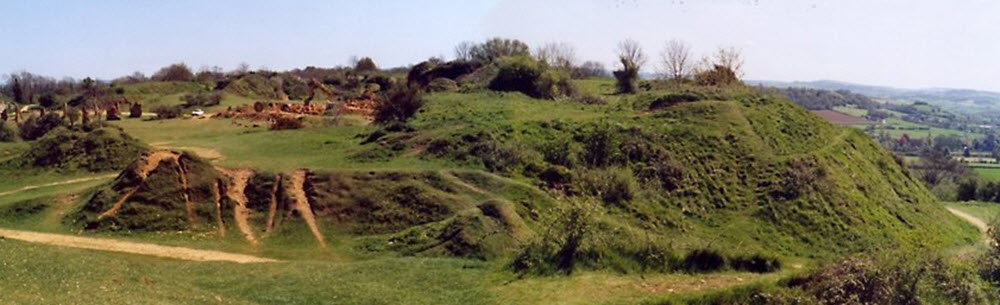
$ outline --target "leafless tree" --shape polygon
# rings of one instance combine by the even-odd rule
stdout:
[[[743,59],[740,50],[734,47],[730,46],[728,47],[719,47],[715,55],[714,64],[729,69],[738,77],[742,77],[743,73],[742,69],[743,63]]]
[[[567,43],[547,43],[537,48],[535,52],[535,56],[537,60],[547,62],[550,66],[562,69],[569,70],[574,66],[576,61],[575,54],[575,48],[571,45]]]
[[[475,47],[475,43],[469,41],[465,41],[460,43],[455,47],[454,51],[455,59],[458,60],[468,61],[473,59],[472,52],[473,48]]]
[[[645,54],[637,41],[630,39],[622,40],[618,45],[618,50],[617,50],[620,60],[634,66],[637,70],[645,64],[647,59]]]
[[[665,77],[674,80],[679,80],[688,77],[691,71],[693,65],[693,61],[690,50],[690,46],[682,41],[674,39],[667,42],[660,54],[663,67],[663,73]]]

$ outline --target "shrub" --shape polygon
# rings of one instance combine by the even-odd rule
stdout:
[[[458,89],[458,86],[456,82],[452,80],[447,78],[440,77],[432,80],[427,86],[427,91],[432,92],[453,91]]]
[[[595,170],[583,171],[577,176],[573,178],[576,183],[577,192],[600,198],[603,202],[611,204],[620,204],[633,199],[638,191],[638,187],[632,174],[628,170],[618,169],[611,169],[607,170]]]
[[[655,110],[668,107],[672,105],[684,102],[692,102],[704,99],[704,96],[696,93],[690,92],[683,92],[679,93],[671,93],[667,95],[657,98],[652,101],[649,106],[649,110]]]
[[[190,81],[194,79],[194,75],[188,67],[183,63],[176,63],[178,64],[173,64],[166,67],[162,68],[154,74],[153,73],[152,79],[156,81]]]
[[[152,110],[157,116],[158,119],[171,119],[176,118],[180,116],[182,111],[182,108],[178,106],[174,106],[161,105],[161,106],[156,107]]]
[[[354,70],[360,72],[366,72],[377,71],[377,66],[373,60],[369,57],[364,57],[357,61],[355,65]]]
[[[572,75],[575,78],[604,77],[608,74],[603,64],[599,62],[591,61],[587,61],[578,67],[574,68]]]
[[[532,97],[551,99],[574,94],[575,90],[569,81],[569,77],[564,73],[554,69],[550,69],[546,63],[525,56],[504,58],[500,60],[498,73],[489,83],[488,88],[497,91],[512,91],[521,92]]]
[[[32,117],[27,119],[20,125],[19,130],[20,138],[27,141],[36,140],[57,127],[65,126],[66,122],[57,114],[51,112],[41,117]]]
[[[17,129],[12,125],[5,122],[0,121],[0,142],[13,142],[17,140]]]
[[[577,156],[581,149],[578,143],[577,143],[568,137],[562,137],[548,141],[547,141],[538,147],[538,151],[542,154],[544,161],[554,164],[564,166],[570,168],[574,167],[579,162]]]
[[[716,86],[736,84],[740,82],[734,71],[726,67],[718,65],[716,65],[711,69],[698,72],[694,76],[696,84],[706,86]]]
[[[185,102],[184,107],[208,107],[218,105],[220,104],[223,98],[223,93],[219,92],[201,92],[197,93],[189,93],[184,95],[181,100]]]
[[[604,167],[617,162],[621,154],[620,149],[622,141],[621,136],[616,127],[609,124],[595,124],[590,128],[584,130],[580,136],[583,145],[583,149],[580,154],[580,159],[587,165],[591,167]]]
[[[624,68],[614,71],[613,74],[616,79],[616,85],[618,93],[627,94],[631,94],[638,91],[639,83],[639,67],[633,62],[622,56],[620,59]]]
[[[719,251],[712,249],[697,249],[688,253],[681,262],[681,268],[690,272],[702,272],[719,271],[726,267],[726,257]]]
[[[423,105],[422,92],[415,86],[405,85],[407,86],[396,86],[389,94],[388,98],[377,104],[374,113],[375,121],[378,123],[404,122],[413,117],[420,109]]]
[[[589,94],[583,94],[585,95],[578,96],[575,100],[583,104],[592,105],[596,105],[605,104],[606,102],[605,100],[597,96]]]
[[[577,205],[560,214],[546,231],[545,235],[529,243],[513,261],[511,265],[515,271],[523,274],[530,273],[546,275],[559,273],[570,274],[582,260],[586,260],[588,241],[595,228],[592,208],[585,205]]]
[[[516,39],[505,39],[497,37],[485,42],[474,46],[470,50],[470,54],[473,59],[480,62],[489,63],[503,57],[525,56],[524,57],[530,56],[530,51],[528,45]]]
[[[747,256],[738,256],[730,257],[730,265],[733,269],[758,273],[764,273],[776,271],[781,268],[781,263],[779,259],[775,257],[758,253]]]
[[[279,116],[274,118],[271,122],[269,129],[272,130],[279,130],[300,129],[304,127],[302,121],[298,118],[293,117],[289,116]]]

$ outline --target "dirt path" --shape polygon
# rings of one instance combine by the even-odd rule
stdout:
[[[229,253],[217,251],[195,249],[115,240],[25,231],[0,229],[0,237],[16,240],[57,246],[116,252],[155,256],[159,257],[193,261],[222,261],[240,263],[256,263],[277,262],[272,259],[248,255]]]
[[[322,248],[326,248],[325,240],[319,229],[317,224],[306,194],[304,190],[304,185],[307,173],[305,170],[296,170],[291,176],[291,182],[288,189],[289,193],[295,197],[295,205],[294,209],[299,212],[299,213],[310,229]]]
[[[454,174],[454,171],[450,170],[442,170],[440,172],[444,178],[455,184],[467,189],[480,195],[486,195],[487,192],[477,187],[466,182]]]
[[[227,196],[235,202],[234,209],[234,219],[238,227],[244,236],[255,247],[258,243],[256,238],[249,223],[250,211],[247,207],[248,200],[244,192],[249,180],[253,175],[253,172],[249,170],[242,170],[226,171],[222,169],[217,169],[231,177],[231,182],[227,189]]]
[[[94,176],[92,177],[80,178],[51,183],[28,186],[22,187],[18,189],[0,192],[0,196],[3,196],[12,194],[31,190],[40,188],[56,186],[86,182],[103,179],[108,179],[115,178],[118,174],[107,174],[109,175]]]
[[[982,234],[983,238],[983,244],[989,245],[990,241],[988,235],[987,235],[989,228],[985,221],[974,216],[956,209],[949,207],[945,208],[953,214],[971,224],[979,229]]]

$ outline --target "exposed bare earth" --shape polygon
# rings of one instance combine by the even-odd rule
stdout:
[[[306,223],[319,243],[321,247],[326,248],[325,240],[319,229],[304,189],[304,185],[307,173],[305,170],[297,170],[290,177],[291,181],[288,189],[289,193],[293,195],[295,199],[295,205],[294,210],[297,211],[302,218]]]
[[[836,124],[845,125],[868,124],[874,123],[863,118],[852,116],[848,114],[836,111],[830,110],[816,110],[811,112],[819,116],[832,123]]]
[[[254,256],[216,251],[195,249],[115,240],[35,232],[4,229],[0,229],[0,237],[29,242],[76,248],[127,253],[193,261],[222,261],[240,263],[257,263],[276,262],[276,260]]]
[[[947,210],[958,217],[966,221],[974,226],[980,230],[983,234],[983,243],[990,246],[990,241],[988,235],[989,228],[985,221],[979,218],[969,214],[953,208],[948,207]]]
[[[246,207],[248,200],[244,193],[246,187],[249,180],[253,175],[253,172],[249,170],[240,170],[228,171],[220,168],[219,171],[224,173],[231,178],[230,185],[226,188],[227,192],[227,196],[235,202],[234,207],[234,219],[238,227],[248,241],[253,245],[257,245],[257,240],[254,235],[248,220],[250,216],[250,210]]]

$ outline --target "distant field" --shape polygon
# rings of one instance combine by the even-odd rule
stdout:
[[[834,124],[847,125],[865,124],[871,122],[862,118],[845,113],[829,110],[817,110],[811,112],[817,115]]]
[[[985,179],[992,181],[1000,181],[1000,167],[974,167],[973,170],[975,172]]]
[[[833,110],[839,112],[853,116],[858,117],[863,117],[868,114],[868,109],[862,109],[852,105],[853,106],[838,106],[833,108]]]

